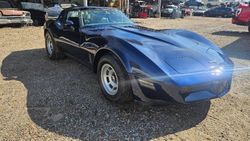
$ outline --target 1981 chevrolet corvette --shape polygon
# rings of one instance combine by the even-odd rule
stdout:
[[[135,25],[123,13],[116,9],[99,7],[72,7],[74,8],[65,9],[55,21],[47,21],[44,27],[45,31],[44,33],[47,53],[50,59],[58,59],[62,58],[66,55],[74,58],[91,67],[98,75],[98,81],[105,97],[111,101],[121,103],[135,99],[147,102],[153,102],[173,100],[182,103],[188,103],[216,98],[223,96],[229,91],[231,84],[233,64],[231,60],[215,45],[198,34],[185,30],[155,30]]]

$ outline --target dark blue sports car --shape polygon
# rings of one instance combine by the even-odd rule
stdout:
[[[229,91],[231,84],[233,63],[217,46],[198,34],[185,30],[156,30],[138,26],[129,20],[123,13],[116,9],[99,7],[73,7],[62,11],[59,17],[55,20],[47,21],[45,25],[45,39],[47,54],[50,59],[60,59],[69,56],[89,66],[97,73],[99,82],[102,92],[107,99],[111,101],[121,103],[130,101],[134,99],[149,102],[160,102],[173,100],[182,103],[188,103],[216,98],[223,96]]]
[[[224,17],[226,18],[233,17],[234,13],[234,12],[233,8],[229,7],[221,6],[217,7],[215,7],[208,10],[204,12],[204,16],[211,17]]]

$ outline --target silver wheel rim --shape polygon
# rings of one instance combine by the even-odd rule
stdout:
[[[108,64],[104,64],[101,69],[101,79],[102,85],[107,93],[112,96],[117,94],[118,88],[118,78],[116,73],[112,66]]]
[[[47,37],[47,50],[50,56],[52,54],[53,50],[54,49],[52,40],[50,36],[49,34]]]

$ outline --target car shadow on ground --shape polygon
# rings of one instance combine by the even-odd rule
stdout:
[[[248,36],[249,38],[250,34],[248,32],[244,32],[234,31],[220,31],[212,33],[212,35],[228,36],[234,36],[243,37],[247,36],[246,37]]]
[[[28,50],[13,52],[6,57],[2,63],[1,71],[5,81],[12,80],[16,80],[22,82],[27,90],[27,110],[29,115],[33,122],[44,129],[65,136],[85,140],[121,139],[136,140],[145,140],[152,139],[192,128],[205,119],[210,107],[210,101],[190,105],[172,104],[161,106],[151,106],[135,102],[131,104],[123,105],[116,105],[112,104],[103,98],[100,94],[100,90],[96,79],[96,75],[89,69],[82,65],[70,59],[56,61],[52,61],[47,58],[43,49],[35,49],[33,50]]]
[[[231,58],[242,59],[246,60],[250,60],[250,47],[249,43],[250,35],[248,32],[228,31],[218,31],[220,32],[215,32],[211,34],[213,35],[226,36],[230,37],[231,36],[240,37],[237,40],[222,48],[223,52],[229,56]]]

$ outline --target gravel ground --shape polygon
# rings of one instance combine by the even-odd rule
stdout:
[[[46,56],[44,48],[44,44],[43,31],[41,27],[9,28],[4,28],[0,29],[0,66],[1,70],[0,77],[0,140],[222,140],[243,141],[250,140],[250,73],[249,69],[250,65],[250,35],[246,32],[248,28],[239,26],[232,25],[229,19],[194,17],[174,20],[168,19],[134,19],[139,24],[157,29],[174,28],[179,28],[191,30],[199,33],[209,39],[222,48],[225,53],[228,54],[235,64],[236,68],[231,91],[223,98],[205,102],[188,105],[173,104],[158,106],[152,106],[136,102],[131,104],[121,106],[112,104],[103,98],[100,94],[100,89],[97,83],[96,75],[84,66],[70,59],[55,61],[50,61]]]

